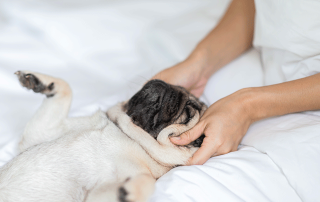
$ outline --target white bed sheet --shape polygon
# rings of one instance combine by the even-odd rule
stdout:
[[[240,202],[257,201],[261,202],[276,201],[282,201],[299,202],[301,201],[280,170],[267,155],[262,153],[251,147],[242,147],[239,151],[230,153],[226,155],[212,158],[202,166],[179,167],[174,169],[159,179],[156,185],[156,191],[151,200],[153,202],[167,201],[186,202],[207,202],[211,201],[228,202]]]
[[[0,2],[0,167],[17,155],[17,145],[24,126],[41,103],[43,97],[22,89],[13,73],[17,70],[27,70],[37,71],[63,78],[71,85],[74,95],[70,116],[89,115],[99,108],[104,110],[118,102],[129,98],[147,79],[160,70],[184,59],[197,43],[218,21],[230,1],[220,0],[211,1],[207,0],[90,0],[8,0]],[[319,116],[310,114],[295,114],[263,121],[252,126],[241,144],[245,145],[239,151],[211,159],[203,166],[180,167],[171,171],[157,181],[155,193],[150,201],[305,201],[319,201],[320,197],[318,190],[320,186],[320,163]],[[209,104],[241,88],[252,86],[261,86],[263,82],[263,75],[258,52],[252,49],[214,75],[209,82],[202,99]]]

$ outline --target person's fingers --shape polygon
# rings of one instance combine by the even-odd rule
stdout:
[[[177,145],[186,145],[190,143],[200,137],[203,133],[204,128],[202,124],[199,122],[198,124],[191,129],[185,132],[179,136],[170,138],[171,142]]]
[[[231,152],[237,151],[238,149],[238,145],[235,144],[232,149]]]
[[[187,164],[188,165],[201,165],[205,163],[215,152],[216,151],[215,148],[209,145],[204,145],[200,147],[189,160]]]

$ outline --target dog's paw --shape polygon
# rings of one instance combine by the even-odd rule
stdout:
[[[120,187],[118,191],[119,202],[129,202],[127,199],[128,192],[127,191],[124,187]]]
[[[47,85],[44,84],[39,77],[40,73],[39,75],[37,75],[34,73],[28,73],[20,71],[15,72],[16,76],[17,75],[21,85],[24,87],[27,87],[25,88],[30,89],[37,93],[41,93],[47,95],[45,96],[50,97],[54,96],[54,92],[53,92],[55,85],[54,87],[54,82],[51,82]]]
[[[147,201],[153,192],[154,190],[155,179],[149,175],[140,175],[131,179],[127,179],[123,185],[118,189],[118,196],[119,202],[147,202]]]

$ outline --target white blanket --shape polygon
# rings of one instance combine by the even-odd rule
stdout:
[[[24,126],[41,103],[43,97],[21,88],[14,74],[16,70],[29,70],[41,72],[65,79],[72,86],[74,97],[70,116],[89,115],[99,108],[105,110],[119,101],[127,99],[140,88],[143,83],[157,72],[184,59],[198,42],[218,21],[230,1],[220,0],[133,0],[9,0],[0,2],[0,167],[17,155],[17,145]],[[253,125],[242,142],[243,146],[239,151],[210,159],[204,166],[179,167],[171,171],[158,180],[155,193],[150,201],[204,201],[319,201],[320,197],[318,190],[320,186],[320,153],[319,116],[310,114],[294,114],[262,121]],[[263,75],[258,52],[252,49],[214,75],[209,82],[202,99],[209,104],[241,88],[262,85]]]

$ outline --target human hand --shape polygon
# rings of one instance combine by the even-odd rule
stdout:
[[[253,121],[250,115],[250,109],[247,107],[249,102],[251,93],[248,89],[243,89],[222,99],[211,105],[204,114],[196,126],[178,137],[174,137],[170,139],[175,145],[186,145],[197,139],[204,133],[205,137],[201,146],[197,152],[190,158],[188,164],[191,165],[201,165],[207,161],[210,157],[225,154],[236,150],[246,132]]]
[[[184,61],[176,65],[166,69],[156,74],[152,79],[159,79],[171,84],[181,86],[187,89],[191,93],[197,97],[200,97],[202,94],[206,85],[210,75],[205,75],[206,71],[204,70],[206,67],[206,61],[205,56],[199,54],[196,56],[191,56]]]

